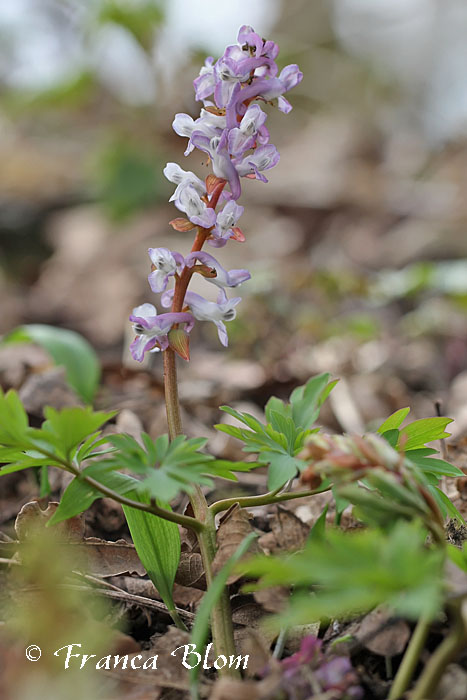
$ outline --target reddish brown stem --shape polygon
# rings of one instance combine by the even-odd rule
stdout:
[[[174,313],[182,311],[185,296],[194,268],[185,267],[179,277],[176,281],[172,306],[171,311]],[[192,247],[191,252],[197,252],[201,250],[209,234],[211,229],[207,229],[199,227]],[[221,180],[216,186],[213,191],[207,207],[214,209],[217,205],[221,194],[226,184],[226,180]]]

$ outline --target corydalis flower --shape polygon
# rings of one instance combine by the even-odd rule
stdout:
[[[224,129],[221,136],[215,136],[211,139],[200,132],[194,132],[191,138],[192,143],[200,150],[203,151],[209,155],[212,163],[213,171],[216,177],[226,180],[229,184],[232,198],[235,200],[239,198],[241,193],[241,188],[239,175],[228,151],[228,130]]]
[[[358,684],[358,678],[348,658],[340,656],[328,658],[322,653],[322,641],[312,636],[307,636],[302,641],[299,651],[289,657],[282,660],[280,664],[283,670],[283,674],[280,685],[285,690],[293,697],[301,700],[314,697],[328,697],[337,700],[360,700],[363,695],[363,689]]]
[[[231,155],[237,156],[254,147],[257,142],[261,144],[267,144],[269,137],[269,133],[263,125],[267,117],[266,113],[262,111],[259,105],[253,104],[248,107],[238,127],[234,128],[229,131],[228,137],[229,151]]]
[[[232,321],[236,316],[236,307],[241,300],[240,296],[229,300],[226,295],[224,290],[221,288],[216,302],[206,300],[204,297],[193,292],[188,291],[185,296],[184,305],[189,308],[195,319],[202,321],[211,321],[216,325],[220,342],[226,347],[228,344],[228,337],[226,328],[224,322]],[[169,307],[173,296],[173,290],[163,294],[161,301],[164,307]]]
[[[271,59],[275,59],[279,52],[279,48],[277,44],[270,40],[264,40],[255,32],[251,26],[247,25],[243,25],[239,30],[237,39],[243,50],[248,50],[253,51],[253,55],[257,56],[264,56]]]
[[[292,110],[292,105],[283,95],[301,82],[303,75],[296,64],[290,64],[284,68],[278,76],[270,79],[264,77],[258,78],[242,89],[237,85],[232,92],[230,101],[226,109],[227,125],[228,128],[235,128],[237,120],[237,115],[242,115],[245,110],[244,104],[254,99],[259,98],[266,101],[271,101],[277,98],[277,105],[279,110],[287,114]]]
[[[169,278],[180,272],[183,268],[185,263],[183,256],[176,252],[172,252],[165,248],[150,248],[148,251],[154,270],[149,274],[148,279],[151,288],[153,292],[158,293],[165,291],[168,284]]]
[[[174,202],[176,207],[187,215],[188,219],[197,226],[208,229],[214,226],[216,222],[216,214],[213,208],[208,207],[205,201],[202,200],[196,188],[191,184],[179,185],[178,194]]]
[[[195,120],[190,116],[184,113],[180,113],[176,114],[172,126],[175,132],[181,136],[189,139],[184,155],[188,155],[195,147],[192,141],[192,134],[196,131],[211,139],[215,136],[220,136],[222,132],[226,127],[226,117],[222,115],[216,115],[202,108],[200,117]]]
[[[275,166],[280,159],[280,155],[274,145],[270,144],[258,148],[251,154],[244,157],[236,166],[237,171],[241,176],[252,177],[264,182],[268,182],[267,178],[261,172]]]
[[[139,362],[143,361],[145,352],[152,351],[164,350],[169,346],[168,334],[174,324],[185,324],[185,331],[189,334],[194,324],[194,319],[191,313],[167,313],[158,315],[155,307],[149,303],[145,303],[133,309],[130,320],[137,335],[135,339],[130,346],[130,351],[134,359]]]
[[[245,208],[232,200],[227,202],[222,211],[217,214],[216,224],[211,233],[211,238],[207,242],[215,247],[223,247],[231,237],[237,238],[239,240],[244,240],[243,234],[236,225]]]
[[[223,267],[213,256],[206,252],[201,251],[190,253],[187,257],[185,262],[188,267],[192,267],[197,260],[217,273],[215,277],[206,277],[207,281],[221,288],[230,287],[236,287],[251,278],[249,271],[245,269],[233,269],[227,272]]]

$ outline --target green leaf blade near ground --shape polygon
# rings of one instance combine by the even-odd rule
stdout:
[[[89,404],[93,402],[100,378],[100,364],[97,355],[92,347],[84,337],[74,331],[52,326],[40,324],[22,325],[13,331],[4,339],[4,343],[21,343],[28,342],[37,344],[46,350],[56,364],[64,367],[69,384],[85,402]]]

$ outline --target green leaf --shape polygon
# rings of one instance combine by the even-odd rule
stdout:
[[[447,544],[447,553],[450,560],[463,571],[467,573],[467,542],[464,542],[461,549],[451,544]]]
[[[217,430],[233,437],[240,440],[243,440],[244,431],[238,427],[225,424],[215,424],[214,427]]]
[[[263,424],[253,416],[247,413],[243,413],[227,406],[222,406],[221,409],[249,428],[247,429],[221,424],[215,426],[218,430],[241,440],[245,443],[242,451],[258,453],[258,463],[269,464],[268,475],[268,487],[273,490],[283,485],[297,474],[297,471],[305,467],[304,462],[296,458],[303,447],[306,438],[313,432],[310,427],[319,415],[319,408],[336,382],[328,382],[330,374],[322,374],[311,379],[306,385],[298,387],[292,392],[289,405],[274,397],[270,398],[265,409],[267,424]]]
[[[58,507],[49,522],[50,525],[56,524],[87,510],[97,499],[105,497],[102,492],[79,477],[75,477],[70,483],[64,492]],[[108,470],[105,465],[95,463],[82,471],[80,474],[91,477],[105,486],[122,495],[129,496],[139,488],[139,482],[131,476],[114,472]]]
[[[48,474],[48,467],[44,465],[44,466],[40,467],[40,489],[39,493],[40,499],[50,495],[51,489]]]
[[[318,541],[323,541],[325,537],[326,527],[326,518],[329,507],[329,504],[327,504],[313,525],[307,538],[307,544],[312,543]]]
[[[28,446],[29,442],[27,433],[28,429],[28,417],[20,399],[16,391],[10,389],[5,395],[0,387],[0,445],[8,447]]]
[[[425,457],[426,450],[421,450],[413,449],[406,452],[406,459],[418,467],[423,473],[435,475],[438,479],[443,476],[454,477],[465,476],[461,469],[443,460],[429,457]]]
[[[460,523],[465,526],[466,524],[465,520],[461,514],[452,502],[444,492],[435,485],[430,485],[428,488],[430,492],[431,492],[445,518],[448,516],[456,520]]]
[[[401,432],[397,429],[386,430],[383,434],[382,432],[382,437],[388,442],[390,446],[396,449],[399,438],[400,433]]]
[[[265,415],[268,422],[273,422],[271,412],[279,413],[286,418],[291,418],[291,406],[284,403],[285,402],[276,397],[272,396],[266,404],[265,409]]]
[[[398,429],[408,415],[410,411],[410,407],[406,407],[398,410],[386,419],[380,426],[377,431],[378,433],[382,434],[388,431],[391,431],[395,429]]]
[[[206,438],[194,438],[188,439],[184,436],[179,436],[170,443],[167,435],[159,436],[154,442],[149,435],[142,433],[143,447],[131,435],[121,434],[109,436],[108,440],[117,450],[101,461],[103,465],[115,470],[123,468],[141,474],[142,478],[138,483],[138,491],[147,493],[168,503],[182,491],[189,494],[194,490],[196,484],[212,486],[212,477],[216,476],[233,480],[237,478],[233,472],[236,464],[222,460],[215,460],[211,455],[200,452],[206,443]],[[253,464],[246,467],[247,463],[239,462],[236,468],[240,471],[253,468]]]
[[[425,446],[425,444],[430,442],[448,437],[450,434],[444,431],[446,427],[453,419],[442,417],[434,417],[432,418],[418,420],[413,422],[401,430],[398,445],[400,447],[406,451]]]
[[[179,562],[181,547],[179,530],[177,524],[156,516],[128,506],[123,506],[124,512],[137,553],[145,569],[158,591],[168,609],[169,613],[177,619],[176,607],[173,598],[173,588],[175,577]],[[150,503],[149,496],[136,492],[130,492],[130,497],[143,503]],[[170,511],[170,505],[157,501],[158,505]]]
[[[413,505],[408,505],[389,498],[384,498],[376,491],[370,491],[355,484],[352,484],[336,489],[340,496],[346,499],[357,508],[354,515],[363,521],[377,527],[386,528],[393,526],[400,519],[407,520],[411,520],[419,514],[418,509],[414,509]]]
[[[144,567],[160,594],[170,613],[177,619],[172,591],[180,554],[180,538],[177,524],[128,506],[122,506],[137,553]],[[79,477],[75,477],[64,492],[58,508],[48,523],[51,526],[76,515],[88,509],[96,499],[104,497],[102,492]],[[96,463],[85,469],[82,474],[93,478],[108,488],[135,501],[146,503],[150,503],[150,495],[141,492],[141,484],[133,477],[110,471],[105,465]],[[170,510],[170,505],[157,501],[160,505]]]
[[[210,617],[214,607],[219,600],[226,586],[228,578],[239,561],[248,550],[253,540],[257,537],[256,533],[250,533],[240,544],[234,553],[221,569],[210,585],[202,600],[197,613],[191,636],[191,643],[196,645],[197,648],[204,647],[208,638]],[[190,684],[192,693],[192,697],[197,697],[197,681],[199,673],[199,664],[190,670]],[[222,654],[222,649],[217,651]]]
[[[442,603],[444,553],[438,548],[425,546],[426,530],[416,521],[409,523],[400,522],[388,533],[374,528],[348,533],[337,530],[328,530],[325,539],[317,539],[309,543],[303,551],[292,555],[274,557],[261,555],[239,564],[240,571],[251,577],[260,577],[259,583],[250,585],[248,589],[284,585],[314,589],[314,596],[307,593],[295,596],[286,611],[275,618],[275,628],[313,622],[319,619],[332,619],[347,618],[368,610],[380,604],[385,604],[399,614],[415,619],[422,615],[432,618],[440,611]]]
[[[268,480],[268,489],[272,491],[284,485],[290,479],[295,477],[299,468],[303,468],[304,464],[301,460],[296,459],[285,453],[274,452],[260,453],[259,461],[269,461]]]
[[[58,411],[51,407],[45,407],[44,412],[46,420],[42,425],[42,430],[36,434],[41,434],[59,450],[65,458],[69,458],[72,452],[90,435],[94,435],[99,428],[106,422],[116,415],[116,411],[108,412],[95,412],[89,407],[84,408],[80,407],[68,407]]]
[[[292,410],[292,415],[295,425],[307,430],[314,422],[319,414],[319,408],[327,397],[332,389],[335,385],[336,381],[329,383],[330,373],[324,373],[314,377],[308,381],[306,385],[296,388],[292,393],[290,399]]]
[[[7,343],[24,342],[30,342],[40,345],[49,353],[56,364],[64,367],[69,384],[86,403],[92,403],[100,379],[100,366],[98,358],[91,345],[79,334],[73,331],[53,326],[38,324],[20,326],[11,332],[3,341]]]

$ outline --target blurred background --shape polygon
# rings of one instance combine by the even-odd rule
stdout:
[[[202,157],[183,158],[186,143],[171,128],[174,113],[200,114],[191,85],[207,55],[219,56],[245,23],[280,44],[279,66],[297,62],[305,75],[302,83],[289,94],[294,109],[288,116],[268,108],[268,128],[282,156],[279,165],[267,173],[270,183],[243,180],[243,243],[230,242],[217,256],[226,268],[248,267],[253,278],[241,287],[242,302],[236,319],[228,324],[230,347],[222,349],[213,324],[198,323],[191,336],[191,363],[178,362],[185,433],[209,438],[209,449],[219,457],[242,459],[237,441],[211,427],[224,418],[217,407],[226,403],[259,416],[272,393],[283,398],[314,374],[327,371],[340,379],[320,417],[327,429],[362,433],[399,408],[411,405],[414,418],[429,417],[438,410],[455,418],[450,458],[466,468],[467,386],[467,5],[463,0],[120,0],[11,0],[0,4],[0,334],[5,338],[21,325],[42,324],[79,333],[90,343],[71,383],[41,345],[0,343],[0,387],[18,389],[33,426],[41,422],[45,404],[58,408],[88,400],[98,376],[93,348],[102,371],[95,407],[120,411],[109,431],[125,431],[139,438],[142,428],[155,437],[166,431],[161,355],[149,355],[141,367],[127,352],[133,335],[128,318],[131,308],[146,301],[159,303],[149,289],[147,248],[164,246],[187,254],[193,236],[174,232],[167,223],[178,213],[167,201],[173,189],[161,172],[168,160],[203,174]],[[113,636],[112,649],[125,653],[165,644],[168,651],[183,643],[165,635],[167,619],[131,602],[83,615],[89,604],[88,592],[56,593],[68,572],[64,558],[54,555],[43,528],[15,578],[2,569],[2,599],[17,593],[16,634],[0,626],[0,696],[14,700],[119,696],[103,677],[59,674],[51,651],[72,640],[92,640],[92,650],[110,650],[109,627],[131,633]],[[3,476],[0,485],[0,550],[5,558],[15,538],[14,517],[45,516],[38,506],[60,498],[68,480],[51,469],[46,489],[32,469]],[[99,537],[108,550],[90,573],[109,577],[111,541],[129,537],[121,507],[109,499],[99,499],[87,512],[78,535]],[[110,570],[116,583],[141,596],[158,597],[148,580],[120,576],[129,566]],[[139,678],[151,687],[143,694],[131,670],[122,698],[155,698],[154,677]],[[19,631],[44,649],[43,666],[26,661]],[[176,603],[195,610],[203,592],[178,585]],[[243,474],[240,488],[251,494],[264,487],[264,473]],[[313,523],[324,505],[315,501],[300,510],[301,519]],[[453,485],[448,493],[467,517],[467,496]],[[167,672],[170,694],[182,683],[179,664]],[[209,295],[213,286],[198,278],[196,290]],[[40,585],[33,598],[23,594],[31,582]]]
[[[467,429],[467,233],[467,8],[463,0],[235,0],[20,0],[0,4],[0,333],[6,334],[20,324],[41,323],[77,330],[94,345],[103,367],[103,382],[96,405],[130,410],[153,435],[165,430],[161,388],[162,358],[154,355],[142,368],[130,359],[127,348],[132,336],[127,316],[134,305],[154,299],[146,280],[149,269],[148,247],[166,246],[184,253],[191,247],[191,234],[176,234],[167,224],[176,211],[167,203],[172,189],[161,173],[167,160],[200,172],[201,158],[183,156],[185,142],[170,129],[174,113],[200,114],[191,85],[206,55],[218,56],[244,23],[280,44],[279,65],[298,62],[305,78],[289,97],[295,109],[287,116],[269,109],[268,125],[282,160],[268,175],[270,183],[243,181],[245,244],[230,243],[218,256],[225,267],[249,267],[253,279],[240,289],[244,299],[235,322],[229,323],[230,349],[222,350],[213,324],[198,324],[192,336],[192,362],[180,368],[187,433],[210,434],[214,451],[225,452],[225,443],[208,427],[219,418],[217,407],[226,400],[259,412],[271,393],[282,396],[316,372],[327,371],[341,378],[326,419],[335,428],[360,431],[397,408],[411,404],[417,418],[434,414],[434,399],[442,399],[442,409],[456,418],[455,433]],[[35,414],[57,388],[57,405],[67,402],[37,351],[0,349],[0,383],[21,389],[30,413]],[[38,373],[44,375],[45,397],[38,395]]]

